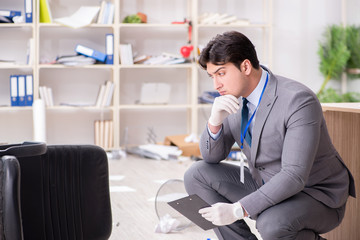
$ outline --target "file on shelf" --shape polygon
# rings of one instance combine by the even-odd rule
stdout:
[[[106,56],[105,54],[99,51],[97,51],[88,47],[78,44],[75,49],[76,52],[83,55],[93,58],[101,62],[105,62]]]
[[[111,34],[106,34],[106,64],[113,64],[114,48],[114,36],[111,32]]]
[[[16,16],[21,16],[21,11],[11,10],[0,9],[0,16],[6,17],[10,19],[11,19]]]
[[[32,0],[24,0],[25,6],[25,22],[28,23],[32,23],[33,19],[33,11],[32,6],[33,8],[32,3],[33,3]]]
[[[25,93],[26,95],[25,88],[25,75],[19,75],[18,78],[18,106],[25,106]]]
[[[11,75],[10,78],[10,102],[11,106],[32,106],[33,102],[33,75],[29,74],[27,75]]]
[[[40,23],[51,23],[52,21],[52,16],[50,8],[48,1],[49,0],[40,0]]]
[[[16,75],[11,75],[10,78],[10,94],[11,102],[11,106],[18,106],[18,76]]]

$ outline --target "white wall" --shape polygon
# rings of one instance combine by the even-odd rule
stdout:
[[[322,84],[323,78],[319,70],[319,58],[317,54],[319,46],[319,41],[322,40],[322,35],[326,27],[332,24],[340,24],[342,20],[341,0],[273,0],[273,65],[272,70],[274,73],[289,77],[303,83],[309,87],[314,91],[317,92]],[[346,23],[360,25],[360,0],[347,0]],[[353,80],[348,82],[348,89],[360,92],[360,80]],[[328,85],[336,88],[340,88],[340,82],[333,81]]]

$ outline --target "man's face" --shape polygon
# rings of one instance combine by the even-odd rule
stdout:
[[[207,63],[207,72],[209,76],[213,79],[214,89],[218,91],[222,95],[226,95],[230,94],[238,98],[241,96],[247,96],[246,94],[248,86],[246,81],[245,76],[235,65],[231,63],[227,63],[223,65],[215,65],[211,63]]]

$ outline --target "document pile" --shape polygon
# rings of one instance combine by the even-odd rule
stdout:
[[[65,17],[54,19],[54,22],[70,27],[74,28],[78,28],[86,26],[91,24],[98,13],[100,9],[100,7],[94,6],[82,6],[72,15],[68,17]]]
[[[0,23],[12,23],[16,22],[14,20],[20,16],[21,16],[21,11],[12,10],[4,9],[0,9]]]
[[[176,54],[163,53],[162,54],[157,56],[153,56],[143,62],[143,64],[154,65],[161,64],[168,65],[185,63],[186,61],[186,59],[180,56],[174,55]]]
[[[201,15],[200,15],[198,20],[199,22],[199,24],[208,25],[214,24],[215,25],[223,25],[227,24],[240,25],[249,25],[249,21],[246,19],[239,19],[235,16],[227,15],[229,14],[210,13],[205,13]]]
[[[70,56],[62,56],[57,58],[56,61],[57,64],[61,64],[71,66],[75,66],[88,65],[95,64],[96,60],[92,58],[84,56],[85,55],[74,55]]]

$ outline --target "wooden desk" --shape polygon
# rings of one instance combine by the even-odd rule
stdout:
[[[340,226],[328,233],[322,236],[330,240],[356,240],[360,239],[360,161],[360,103],[332,103],[330,104],[322,104],[324,115],[327,125],[328,130],[334,145],[337,150],[350,170],[355,180],[355,184],[357,197],[356,199],[351,197],[348,200],[347,207],[344,219]]]

